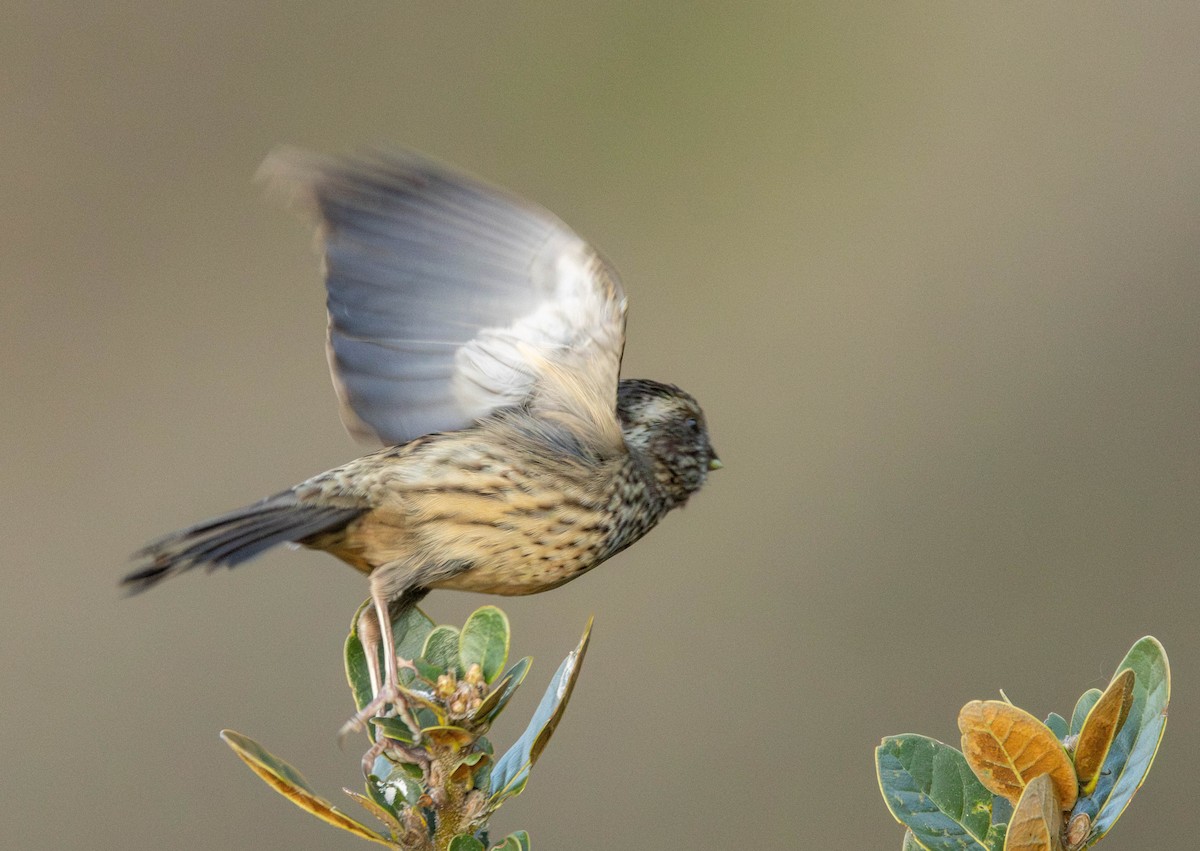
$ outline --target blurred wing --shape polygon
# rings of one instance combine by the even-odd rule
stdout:
[[[377,154],[358,160],[331,159],[286,149],[270,156],[262,169],[269,178],[292,188],[319,218],[328,298],[328,356],[346,427],[356,437],[396,445],[430,432],[462,429],[497,408],[525,403],[546,417],[559,420],[599,451],[622,445],[615,404],[624,334],[625,298],[615,271],[587,244],[549,211],[411,153]]]

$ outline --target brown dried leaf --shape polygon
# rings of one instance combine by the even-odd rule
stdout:
[[[422,729],[422,735],[436,745],[447,749],[453,752],[457,752],[461,749],[468,746],[476,740],[477,736],[464,728],[453,726],[430,726]]]
[[[1084,796],[1092,793],[1099,778],[1101,769],[1113,741],[1127,717],[1133,698],[1135,675],[1133,669],[1126,669],[1116,676],[1089,712],[1080,731],[1075,750],[1074,764],[1080,787]]]
[[[1029,781],[1041,775],[1049,775],[1062,808],[1068,810],[1075,805],[1078,789],[1074,767],[1054,733],[1035,717],[1013,705],[1000,701],[973,701],[963,706],[957,722],[962,736],[962,750],[970,766],[987,789],[1017,804]]]
[[[1004,847],[1005,851],[1062,851],[1063,847],[1060,839],[1063,823],[1063,808],[1057,796],[1052,778],[1043,773],[1029,781],[1020,797],[1009,821]]]

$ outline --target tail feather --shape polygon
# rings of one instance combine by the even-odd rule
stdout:
[[[286,515],[268,518],[232,538],[220,538],[207,545],[202,553],[196,553],[203,561],[214,564],[222,564],[232,567],[255,556],[273,545],[290,540],[297,536],[296,518],[290,513]]]
[[[153,542],[133,555],[136,560],[150,562],[122,579],[122,584],[135,593],[149,588],[168,577],[197,566],[235,566],[280,543],[299,542],[314,535],[339,529],[361,514],[365,509],[301,503],[292,491],[286,491],[256,503],[186,528]]]

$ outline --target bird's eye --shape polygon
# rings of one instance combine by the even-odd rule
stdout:
[[[685,427],[694,433],[699,433],[700,429],[698,420],[694,417],[690,417],[685,420]]]

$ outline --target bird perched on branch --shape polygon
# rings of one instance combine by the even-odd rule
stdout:
[[[369,576],[371,599],[359,624],[376,698],[350,723],[357,726],[391,706],[402,711],[396,658],[389,610],[413,604],[434,587],[520,596],[554,588],[586,572],[636,541],[704,484],[708,472],[719,467],[698,402],[677,387],[648,380],[619,380],[627,302],[614,269],[549,211],[413,154],[375,154],[355,160],[328,159],[296,151],[280,151],[268,158],[262,172],[315,214],[320,226],[328,300],[328,357],[345,424],[353,434],[388,446],[265,499],[164,537],[136,554],[142,565],[122,582],[137,592],[193,567],[236,566],[278,543],[293,542],[329,552]]]

